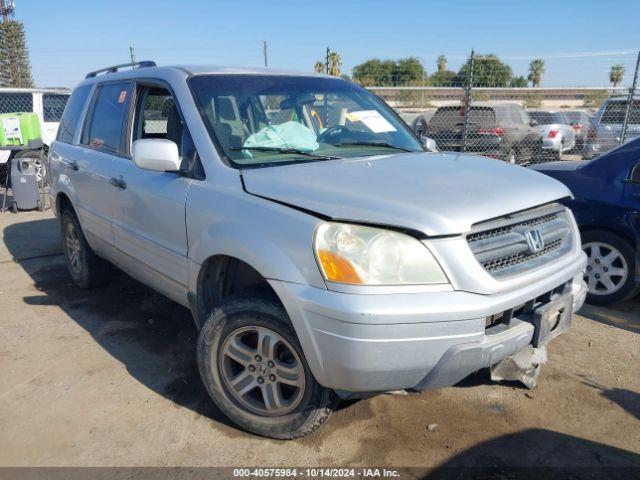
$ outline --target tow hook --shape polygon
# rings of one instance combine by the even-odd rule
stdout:
[[[536,386],[541,367],[547,360],[547,351],[546,346],[535,348],[529,345],[513,355],[504,358],[490,368],[492,381],[519,381],[524,384],[527,388],[532,389]]]

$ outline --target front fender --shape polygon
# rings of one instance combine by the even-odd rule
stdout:
[[[238,188],[224,188],[206,182],[198,183],[191,186],[187,199],[186,218],[189,247],[190,271],[189,290],[196,293],[200,267],[207,259],[217,255],[224,255],[239,259],[250,265],[265,278],[326,288],[313,254],[313,233],[320,220],[313,216],[259,197],[246,193],[238,182]]]

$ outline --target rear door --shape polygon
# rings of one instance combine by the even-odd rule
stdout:
[[[176,101],[168,87],[155,81],[142,82],[137,85],[132,120],[129,126],[130,144],[139,139],[161,138],[174,141],[184,162],[181,173],[148,171],[138,168],[129,154],[114,159],[114,175],[120,184],[111,186],[110,195],[114,218],[113,226],[115,243],[118,253],[122,255],[128,272],[182,304],[186,303],[187,283],[187,242],[185,216],[185,207],[188,189],[195,175],[196,151]]]

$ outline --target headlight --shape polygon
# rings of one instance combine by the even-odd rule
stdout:
[[[435,259],[426,246],[416,239],[408,235],[390,230],[340,223],[323,223],[316,230],[314,245],[315,254],[325,279],[329,281],[351,284],[374,285],[406,285],[447,283],[446,277]]]

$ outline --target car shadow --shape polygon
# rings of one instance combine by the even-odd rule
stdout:
[[[31,277],[39,293],[24,297],[24,303],[33,306],[59,306],[69,317],[90,334],[97,343],[125,366],[130,375],[152,390],[179,405],[224,425],[237,429],[217,408],[210,398],[200,378],[196,360],[197,329],[188,310],[114,268],[114,277],[106,286],[82,291],[71,282],[59,245],[55,254],[50,250],[59,240],[58,220],[52,218],[13,224],[5,227],[3,240],[11,256]],[[38,255],[37,252],[50,252],[46,255]]]
[[[483,442],[459,453],[427,474],[424,478],[433,479],[469,478],[478,479],[530,479],[553,478],[573,479],[584,478],[605,478],[624,479],[635,478],[640,472],[640,455],[633,452],[566,434],[543,429],[528,429],[520,432],[506,435]]]
[[[580,375],[583,384],[596,390],[600,393],[600,395],[619,406],[640,421],[640,393],[625,389],[617,388],[608,388],[592,380],[585,375]]]
[[[604,307],[587,304],[578,312],[578,315],[612,326],[617,327],[635,333],[640,333],[640,321],[638,321],[638,313],[640,310],[640,296],[625,302]]]

